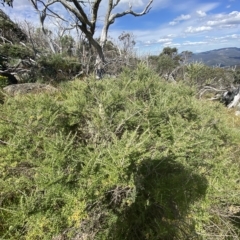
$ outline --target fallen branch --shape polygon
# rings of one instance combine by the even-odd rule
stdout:
[[[12,45],[14,44],[9,40],[5,38],[2,36],[0,36],[0,37],[5,44],[5,41],[11,44]]]
[[[200,100],[202,96],[205,92],[210,91],[220,92],[224,92],[227,90],[225,89],[217,89],[213,87],[209,86],[205,86],[205,87],[201,89],[198,93],[199,95]],[[218,98],[214,98],[211,100],[216,100],[220,98],[221,97],[216,97]]]

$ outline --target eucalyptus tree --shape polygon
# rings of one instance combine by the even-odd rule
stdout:
[[[145,6],[142,12],[138,12],[134,11],[131,3],[129,1],[129,5],[128,9],[120,11],[115,11],[117,7],[122,3],[126,3],[126,0],[87,0],[83,1],[75,0],[30,0],[34,8],[39,14],[41,25],[44,32],[44,24],[47,18],[52,17],[61,19],[66,22],[71,26],[81,30],[85,35],[91,45],[95,49],[97,53],[96,64],[96,68],[98,72],[102,69],[103,65],[105,62],[104,47],[106,43],[108,36],[109,27],[114,23],[116,19],[122,17],[126,15],[132,15],[136,17],[142,16],[146,14],[150,11],[153,0],[149,0]],[[54,6],[58,7],[61,5],[66,11],[66,15],[62,14],[61,15],[56,12]],[[101,26],[101,34],[98,40],[95,35],[98,26]],[[100,15],[102,15],[102,10],[106,9],[105,10],[103,23],[101,22]],[[70,21],[74,19],[74,23]]]

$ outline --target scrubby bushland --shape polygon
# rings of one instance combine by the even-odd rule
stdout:
[[[235,72],[231,69],[226,69],[218,67],[210,67],[200,62],[196,62],[194,63],[186,64],[183,69],[184,70],[184,74],[185,82],[188,84],[195,86],[199,89],[200,89],[206,86],[206,85],[210,86],[210,85],[217,88],[226,88],[231,86],[234,82],[234,77]]]
[[[162,51],[158,56],[149,56],[148,59],[149,64],[160,76],[164,76],[168,78],[172,71],[178,67],[183,60],[181,54],[178,54],[178,50],[177,48],[165,47]]]
[[[180,75],[180,81],[184,81],[186,85],[194,87],[196,90],[198,98],[206,98],[211,99],[220,100],[223,93],[233,88],[233,86],[237,84],[237,75],[238,71],[232,68],[209,67],[200,62],[194,62],[196,63],[191,63],[183,65],[176,72],[178,80]]]
[[[51,54],[44,56],[42,56],[37,60],[38,66],[36,73],[36,78],[42,81],[43,82],[53,82],[60,83],[58,82],[69,80],[75,77],[82,69],[82,64],[75,59],[70,57],[64,57],[59,54]]]
[[[6,43],[1,46],[0,47],[0,54],[3,55],[7,56],[13,59],[16,58],[16,59],[33,58],[34,56],[34,55],[33,51],[29,48],[22,46],[18,44],[10,44]]]
[[[189,62],[192,53],[187,51],[178,54],[178,50],[175,48],[166,47],[158,56],[149,56],[147,60],[149,65],[155,72],[169,81],[182,82],[183,80],[185,84],[191,87],[195,87],[197,90],[200,96],[207,93],[208,97],[220,92],[224,90],[232,88],[233,84],[239,84],[239,71],[233,68],[210,67],[201,62]]]
[[[45,30],[36,26],[31,23],[26,21],[15,24],[1,9],[0,12],[0,43],[0,65],[4,57],[4,69],[0,66],[0,71],[16,76],[19,83],[32,82],[57,83],[78,77],[88,76],[96,72],[96,63],[98,54],[98,50],[103,47],[99,45],[100,39],[91,39],[97,44],[91,44],[83,32],[73,33],[61,23],[57,21],[56,28],[53,32],[49,29],[45,28]],[[135,42],[132,34],[123,32],[119,37],[119,41],[115,43],[109,40],[104,41],[104,52],[105,60],[99,72],[114,76],[119,75],[124,67],[128,67],[135,68],[139,60],[136,56],[134,49]],[[94,45],[100,47],[95,50]]]
[[[2,88],[8,85],[8,81],[7,77],[3,76],[0,75],[0,90],[2,90]]]
[[[51,94],[26,95],[7,99],[0,107],[0,236],[4,239],[65,239],[137,239],[223,239],[237,239],[240,233],[239,226],[240,187],[239,182],[239,129],[235,127],[236,123],[225,111],[224,107],[219,104],[196,100],[194,90],[181,84],[172,85],[160,80],[157,76],[143,66],[139,66],[135,71],[125,71],[117,80],[95,81],[90,79],[85,82],[68,82],[61,86],[61,91]]]
[[[239,68],[235,70],[234,75],[234,82],[235,84],[239,84],[240,82],[240,69]]]

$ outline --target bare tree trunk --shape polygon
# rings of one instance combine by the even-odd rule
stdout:
[[[46,35],[48,34],[45,34],[44,30],[43,32],[45,35],[50,48],[52,52],[52,53],[56,54],[56,52],[52,42],[49,36]]]
[[[75,25],[84,33],[90,44],[94,47],[97,52],[96,64],[97,78],[101,78],[103,71],[103,66],[105,62],[104,53],[103,49],[107,39],[108,30],[110,25],[114,23],[115,19],[122,17],[126,15],[132,15],[136,17],[141,16],[146,14],[150,11],[153,0],[150,0],[142,12],[139,13],[133,12],[131,3],[129,3],[129,9],[119,13],[112,13],[113,9],[122,1],[120,0],[106,0],[108,3],[108,8],[105,17],[104,24],[101,35],[99,44],[93,37],[96,29],[96,24],[98,19],[99,7],[102,0],[97,0],[91,1],[90,8],[91,12],[90,16],[86,11],[86,10],[83,6],[85,1],[71,0],[54,0],[50,1],[44,0],[30,0],[32,4],[39,14],[42,27],[43,31],[44,29],[43,24],[49,12],[54,16],[60,20],[67,21],[51,9],[49,7],[56,3],[60,3],[77,18]],[[55,51],[51,42],[52,41],[48,41],[52,51]],[[39,6],[42,6],[42,10],[39,9]],[[40,5],[36,4],[40,2]]]
[[[104,73],[104,66],[105,60],[104,51],[104,47],[107,40],[107,34],[109,26],[107,23],[106,23],[102,30],[101,34],[100,41],[99,45],[100,47],[99,51],[97,50],[98,53],[95,64],[96,68],[96,79],[98,79],[98,80],[102,78]],[[101,48],[101,52],[100,50]]]

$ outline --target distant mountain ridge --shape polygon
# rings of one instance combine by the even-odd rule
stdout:
[[[240,48],[234,47],[228,47],[230,48],[225,48],[217,49],[209,51],[198,53],[194,53],[191,58],[190,61],[191,62],[200,61],[209,66],[218,66],[223,67],[232,66],[236,66],[234,65],[240,66]]]

